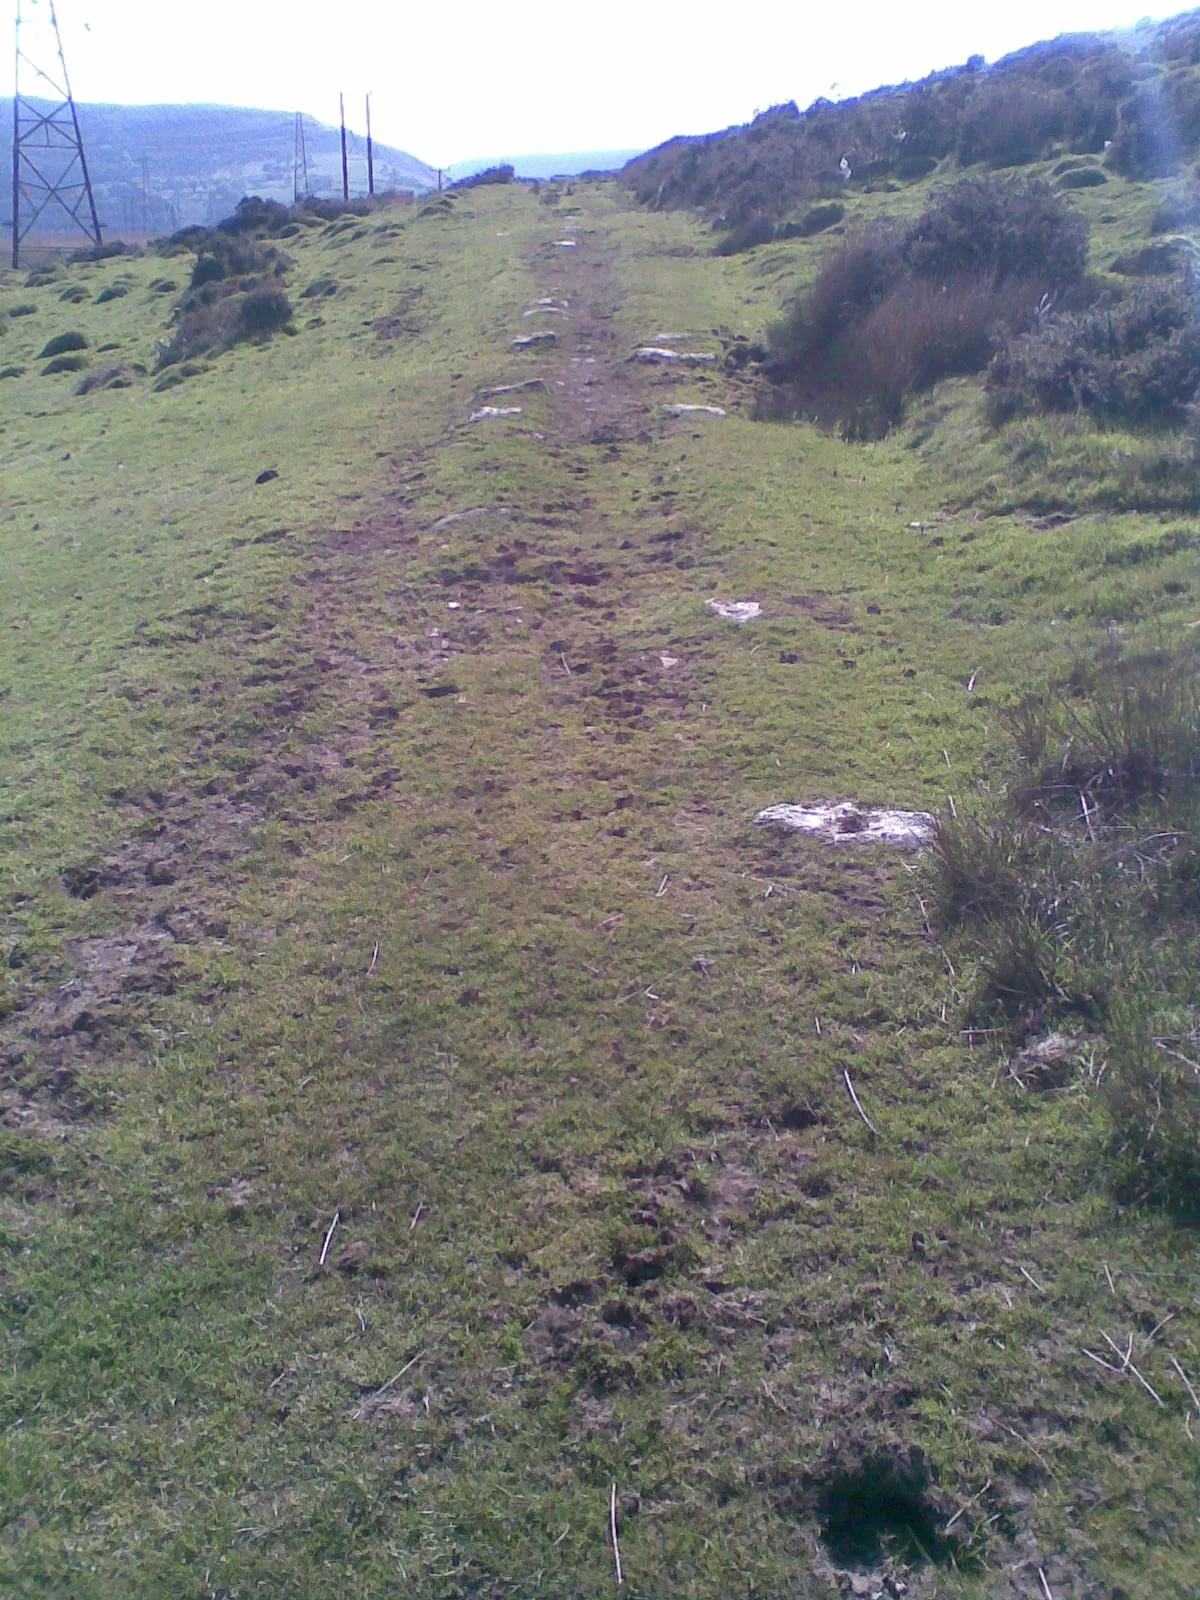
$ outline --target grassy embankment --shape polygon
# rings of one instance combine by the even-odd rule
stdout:
[[[171,299],[148,289],[180,263],[114,260],[34,289],[3,279],[1,359],[28,371],[0,385],[5,570],[0,667],[0,834],[11,1129],[4,1143],[5,1440],[0,1588],[17,1595],[593,1595],[612,1587],[607,1496],[616,1481],[628,1592],[648,1596],[838,1592],[833,1570],[882,1553],[829,1529],[825,1495],[848,1469],[919,1446],[936,1483],[881,1519],[954,1546],[920,1592],[983,1596],[1015,1568],[1014,1593],[1070,1593],[1187,1594],[1197,1559],[1186,1398],[1167,1357],[1198,1373],[1194,1237],[1151,1213],[1117,1213],[1106,1188],[1094,1062],[1057,1095],[1022,1093],[987,1046],[963,1041],[954,975],[922,922],[923,880],[896,857],[768,836],[750,825],[760,804],[845,795],[938,809],[997,777],[1004,700],[1109,635],[1172,637],[1195,616],[1195,574],[1173,511],[1115,511],[1096,492],[1098,460],[1138,504],[1142,442],[1021,425],[992,436],[974,383],[947,384],[887,444],[853,448],[815,430],[757,425],[731,379],[632,372],[618,358],[659,331],[756,335],[823,246],[800,241],[718,261],[689,221],[619,210],[611,190],[578,187],[577,256],[552,250],[561,215],[525,192],[476,191],[446,215],[409,213],[289,242],[299,335],[221,355],[180,386],[73,394],[79,375],[38,377],[44,341],[75,327],[119,362],[146,361]],[[25,1039],[20,1009],[82,969],[105,938],[145,954],[156,915],[184,934],[155,952],[152,984],[105,990],[72,1041]],[[1097,255],[1135,236],[1155,191],[1110,184],[1095,211]],[[560,292],[573,303],[556,350],[510,354],[530,302]],[[544,375],[517,418],[466,427],[477,386]],[[1125,1340],[1165,1405],[1079,1354]],[[763,620],[739,630],[705,612],[709,595],[759,598]],[[665,421],[660,402],[684,397],[728,404],[728,420]],[[131,293],[101,305],[60,303],[67,282],[98,289],[125,276]],[[168,852],[183,817],[169,882],[140,884],[138,868]],[[591,390],[570,363],[581,322],[597,364]],[[844,1093],[846,1067],[879,1134],[870,1136]],[[330,276],[333,298],[296,301],[303,284]],[[1064,527],[1031,522],[1049,508],[1082,513]],[[589,441],[588,398],[613,414]]]

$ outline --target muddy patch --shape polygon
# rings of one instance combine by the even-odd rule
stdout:
[[[815,1510],[824,1543],[838,1565],[860,1569],[895,1563],[908,1565],[949,1564],[965,1533],[954,1539],[944,1532],[957,1507],[933,1482],[927,1459],[919,1448],[851,1440],[829,1449],[816,1469],[805,1477],[805,1492]]]
[[[851,630],[854,620],[852,611],[825,593],[817,592],[789,597],[787,605],[804,613],[814,622],[831,631],[839,632]]]

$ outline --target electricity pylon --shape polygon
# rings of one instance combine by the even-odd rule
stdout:
[[[12,267],[20,267],[20,245],[50,206],[60,207],[72,223],[99,246],[102,238],[77,111],[70,86],[54,0],[48,0],[48,11],[59,63],[39,64],[24,51],[22,37],[22,0],[16,0],[16,67],[13,103],[12,232]],[[22,66],[53,93],[49,111],[37,107],[22,91]],[[30,7],[47,0],[25,0]]]

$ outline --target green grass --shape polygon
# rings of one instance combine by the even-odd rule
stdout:
[[[150,367],[172,300],[149,286],[181,264],[148,257],[74,269],[43,289],[0,278],[0,306],[37,304],[7,325],[0,444],[6,581],[0,599],[0,1009],[21,1007],[71,977],[91,941],[191,911],[195,930],[172,946],[170,981],[120,995],[62,1091],[43,1043],[4,1069],[21,1125],[5,1135],[0,1589],[17,1595],[591,1596],[613,1589],[607,1497],[617,1482],[627,1590],[645,1597],[839,1593],[821,1534],[820,1492],[847,1451],[922,1449],[939,1526],[961,1509],[957,1565],[917,1571],[915,1592],[983,1597],[1016,1565],[1020,1592],[1141,1595],[1188,1594],[1198,1555],[1185,1396],[1166,1355],[1200,1379],[1195,1238],[1152,1211],[1116,1211],[1104,1178],[1104,1113],[1087,1070],[1058,1095],[1021,1093],[986,1042],[967,1043],[946,956],[925,934],[923,868],[754,830],[754,812],[775,800],[850,797],[937,809],[997,779],[1003,705],[1120,625],[1130,640],[1181,631],[1196,609],[1181,514],[1089,499],[1091,436],[1043,431],[1043,476],[1060,471],[1074,521],[1039,529],[1012,433],[988,434],[977,385],[947,384],[894,440],[855,448],[809,428],[756,425],[734,379],[630,370],[620,357],[660,330],[756,335],[827,244],[801,241],[721,260],[686,219],[626,211],[610,187],[577,185],[553,207],[524,190],[473,190],[446,214],[400,211],[288,240],[299,335],[221,354],[176,388],[76,392],[77,376],[39,377],[35,351],[78,328],[94,363]],[[618,434],[588,443],[569,323],[558,351],[512,356],[525,304],[561,291],[623,407]],[[466,427],[476,388],[536,375],[520,418]],[[1165,1405],[1079,1354],[1128,1339]],[[707,613],[710,595],[759,598],[763,620],[740,630]],[[665,422],[660,404],[683,397],[726,404],[727,421]],[[62,869],[117,863],[116,883],[72,899]],[[151,888],[129,867],[179,844],[178,881]],[[574,205],[578,262],[548,251]],[[236,847],[213,821],[215,801],[242,810]],[[868,1134],[844,1091],[847,1069],[879,1135]],[[305,302],[299,290],[327,277],[338,292]],[[78,278],[90,302],[58,300]]]

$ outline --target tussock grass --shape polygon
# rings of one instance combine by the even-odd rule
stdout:
[[[1064,1019],[1103,1033],[1107,1055],[1102,1097],[1111,1118],[1115,1182],[1122,1195],[1157,1200],[1176,1212],[1194,1213],[1200,1191],[1200,1068],[1194,1060],[1200,997],[1195,978],[1200,947],[1200,660],[1194,647],[1086,667],[1063,686],[1026,697],[1008,718],[1018,764],[1004,798],[983,815],[944,819],[936,843],[936,889],[943,926],[961,929],[976,961],[969,1015],[977,1022],[1001,1021],[1021,1039]]]

